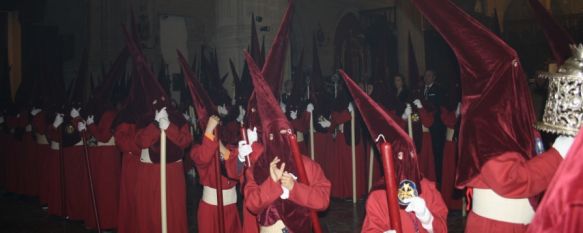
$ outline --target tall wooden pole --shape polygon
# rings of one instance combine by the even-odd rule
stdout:
[[[351,117],[351,151],[352,157],[352,185],[353,203],[357,202],[356,181],[356,160],[355,139],[355,115],[354,111],[350,111]]]
[[[372,187],[373,179],[374,160],[374,144],[371,143],[370,149],[369,166],[369,173],[368,186],[368,190],[370,191]]]
[[[314,123],[313,114],[314,113],[310,112],[309,125],[310,123],[309,130],[310,150],[310,155],[312,160],[315,160],[315,154],[314,149],[315,151],[314,142]]]
[[[222,177],[220,169],[220,149],[217,149],[217,151],[214,159],[215,161],[215,174],[217,178],[216,181],[217,203],[219,231],[221,233],[225,233],[224,212],[223,200],[222,183]],[[220,136],[217,129],[215,129],[215,137],[217,141],[220,141]]]
[[[95,190],[94,189],[91,166],[90,161],[88,148],[86,136],[86,132],[85,130],[80,133],[82,133],[82,137],[84,150],[84,156],[87,173],[89,183],[91,198],[94,215],[98,232],[101,233],[100,219],[99,217],[98,208],[96,202]]]
[[[166,186],[166,157],[167,159],[166,150],[166,134],[165,130],[161,130],[160,143],[160,149],[161,147],[160,156],[160,182],[161,188],[160,186],[161,194],[161,217],[162,233],[168,233],[167,221],[167,217]]]

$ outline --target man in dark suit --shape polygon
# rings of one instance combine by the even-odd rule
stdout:
[[[442,100],[444,96],[443,90],[439,84],[436,81],[437,78],[433,70],[427,70],[423,76],[424,84],[420,91],[423,101],[425,105],[429,104],[434,109],[435,113],[434,122],[430,129],[433,147],[433,151],[435,160],[435,168],[438,187],[441,183],[442,166],[443,156],[443,148],[445,140],[445,125],[441,122],[440,113],[440,108],[442,104]]]

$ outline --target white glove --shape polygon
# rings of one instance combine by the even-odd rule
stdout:
[[[297,119],[297,110],[293,110],[295,111],[291,111],[290,114],[291,119],[293,120]]]
[[[89,115],[87,118],[86,122],[87,126],[92,125],[90,124],[94,124],[94,115]]]
[[[396,230],[388,230],[384,232],[382,233],[397,233]]]
[[[71,112],[70,110],[70,115],[72,118],[76,118],[80,116],[80,112],[81,108],[78,109],[72,108]]]
[[[455,112],[456,118],[460,116],[461,112],[461,104],[459,101]]]
[[[54,122],[53,123],[54,128],[58,128],[63,122],[64,121],[63,117],[64,115],[60,113],[58,113],[55,118]]]
[[[257,129],[255,126],[253,130],[248,129],[246,130],[247,134],[247,138],[249,143],[249,145],[251,145],[259,140],[258,139]]]
[[[282,191],[283,191],[281,195],[280,194],[280,198],[284,200],[289,198],[290,192],[290,190],[285,187],[282,185],[281,184]],[[297,181],[297,177],[293,174],[290,173],[290,174],[294,179],[295,180]]]
[[[280,107],[283,113],[287,112],[286,111],[286,104],[285,104],[282,102],[280,102]]]
[[[331,126],[331,122],[329,120],[325,119],[322,119],[317,123],[320,124],[321,127],[326,128],[330,127]]]
[[[223,105],[219,105],[217,108],[217,111],[219,115],[223,117],[227,115],[228,115],[228,111],[224,103]]]
[[[164,118],[168,119],[168,114],[166,110],[166,107],[163,107],[160,111],[156,110],[155,115],[155,119],[157,122],[161,122],[159,121]]]
[[[5,121],[3,116],[0,116],[0,124],[4,123],[4,121]]]
[[[312,113],[314,109],[314,105],[311,103],[309,103],[306,107],[306,111],[310,113]]]
[[[186,113],[184,113],[182,114],[186,121],[190,121],[190,116]]]
[[[239,141],[238,148],[238,157],[239,161],[244,162],[245,162],[247,156],[249,156],[253,151],[251,145],[247,144],[247,142],[245,141]]]
[[[240,123],[243,122],[244,118],[244,117],[246,113],[245,109],[240,105],[239,106],[239,114],[237,118],[236,117],[236,121]]]
[[[352,102],[350,102],[347,108],[349,112],[353,112],[354,110],[354,108]]]
[[[165,130],[169,127],[170,123],[169,119],[167,118],[162,118],[158,121],[159,125],[159,128],[163,130]]]
[[[31,113],[32,116],[35,116],[42,111],[40,108],[34,108],[33,106],[33,108],[30,113]]]
[[[407,104],[403,114],[402,117],[403,120],[407,120],[408,118],[412,113],[412,108],[410,104]]]
[[[415,215],[417,218],[421,223],[423,228],[427,230],[429,232],[433,232],[433,228],[432,224],[433,220],[434,219],[425,202],[422,198],[418,197],[414,197],[407,200],[405,201],[410,203],[408,205],[405,211],[408,212],[415,212]]]
[[[415,99],[413,102],[414,105],[419,109],[423,108],[423,106],[420,100],[419,99]]]
[[[564,159],[565,159],[570,148],[574,141],[574,138],[570,136],[567,136],[561,135],[555,139],[555,142],[554,142],[552,147],[556,149],[563,158]]]
[[[78,131],[81,132],[86,130],[87,128],[85,123],[83,122],[79,122],[77,126]]]

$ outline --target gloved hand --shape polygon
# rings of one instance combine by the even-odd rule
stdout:
[[[251,145],[247,144],[247,142],[245,141],[239,141],[238,146],[238,157],[239,161],[244,162],[245,162],[247,156],[249,156],[253,151]]]
[[[248,129],[246,130],[247,134],[247,138],[249,143],[249,145],[254,145],[252,144],[258,141],[258,138],[257,129],[255,126],[253,130]]]
[[[555,140],[552,147],[556,149],[563,158],[564,159],[565,159],[570,148],[574,141],[574,138],[570,136],[560,135]]]
[[[76,118],[80,116],[80,112],[81,108],[78,109],[72,108],[71,112],[70,110],[70,115],[72,118]]]
[[[415,99],[413,102],[414,105],[419,109],[423,108],[423,106],[420,100],[419,99]]]
[[[158,123],[160,129],[165,130],[169,127],[170,122],[168,116],[168,114],[166,110],[166,107],[165,107],[160,110],[156,110],[155,119]]]
[[[319,123],[321,127],[326,128],[330,127],[331,126],[331,122],[328,120],[324,118],[323,118],[319,120],[318,123],[318,125]]]
[[[79,123],[78,121],[77,128],[79,132],[81,132],[86,130],[87,129],[86,125],[87,124],[81,121]]]
[[[244,117],[246,113],[245,109],[240,105],[239,106],[239,114],[237,118],[236,119],[237,122],[242,123],[244,119]]]
[[[352,102],[349,103],[347,108],[349,112],[353,112],[354,110],[354,108]]]
[[[224,103],[223,105],[219,105],[217,108],[217,113],[218,111],[219,116],[223,117],[228,115],[228,110],[225,105]]]
[[[190,121],[190,117],[186,112],[182,114],[186,121]]]
[[[306,107],[306,111],[310,113],[312,113],[314,109],[314,105],[311,103],[309,103]]]
[[[31,113],[32,116],[35,116],[42,111],[40,108],[35,108],[33,107],[30,113]]]
[[[92,125],[90,124],[94,124],[94,115],[89,115],[87,118],[86,122],[87,126]]]
[[[286,104],[285,104],[282,102],[280,102],[280,107],[283,113],[286,113]]]
[[[293,120],[297,119],[297,110],[293,110],[295,111],[291,111],[290,114],[291,119]]]
[[[64,115],[60,113],[58,113],[55,118],[54,122],[53,123],[54,128],[58,128],[63,122],[64,121],[63,117]]]
[[[412,108],[410,104],[407,104],[403,114],[402,117],[403,120],[407,120],[408,118],[412,113]]]
[[[282,182],[281,187],[283,192],[282,193],[280,196],[280,198],[284,200],[289,198],[290,192],[298,178],[294,174],[286,172],[285,171],[281,181]],[[287,181],[283,181],[284,177],[286,177],[285,180]],[[284,184],[285,182],[285,186]]]
[[[429,232],[433,232],[433,228],[432,223],[434,218],[433,217],[425,202],[422,198],[418,197],[413,197],[408,200],[409,204],[405,210],[407,212],[414,212],[416,217],[421,223],[423,228],[427,230]]]
[[[397,233],[396,230],[388,230],[384,232],[382,233]]]

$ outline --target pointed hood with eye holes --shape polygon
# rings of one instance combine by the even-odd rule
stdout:
[[[340,73],[345,82],[348,89],[353,98],[355,104],[359,111],[361,116],[369,131],[373,141],[377,140],[383,136],[386,141],[391,143],[393,149],[394,167],[397,180],[396,184],[408,184],[416,189],[416,196],[422,193],[420,182],[422,176],[418,167],[417,154],[414,144],[411,139],[405,131],[386,113],[384,109],[369,96],[341,69]],[[381,150],[380,146],[382,141],[377,142],[377,150]],[[376,185],[374,187],[382,187]],[[381,186],[384,188],[384,184]]]
[[[483,164],[501,154],[512,151],[523,155],[526,159],[530,159],[534,152],[534,130],[535,117],[527,80],[523,71],[516,51],[488,29],[466,13],[449,0],[411,0],[417,8],[441,35],[451,48],[456,56],[460,66],[461,86],[461,122],[459,134],[459,152],[460,156],[457,169],[456,185],[462,187],[478,175]]]
[[[130,99],[126,108],[117,116],[129,120],[133,120],[137,129],[141,129],[147,127],[154,122],[156,111],[166,107],[170,122],[179,128],[186,124],[186,120],[184,118],[171,103],[171,100],[157,81],[149,63],[140,49],[125,27],[124,28],[126,43],[133,60],[134,76],[132,81],[133,83]],[[168,161],[171,162],[182,158],[183,151],[178,145],[174,144],[171,140],[167,140],[167,147]],[[155,163],[159,162],[160,144],[159,141],[149,147],[150,159]]]
[[[261,98],[256,98],[257,109],[261,124],[262,129],[261,136],[264,147],[264,152],[256,162],[253,168],[253,174],[255,181],[259,184],[270,178],[269,168],[271,162],[276,156],[280,158],[281,162],[286,164],[286,171],[294,174],[298,174],[296,164],[293,157],[288,139],[289,135],[293,133],[291,124],[281,110],[280,106],[272,92],[270,86],[266,81],[250,54],[245,51],[245,57],[248,63],[254,86],[256,95]],[[265,226],[272,225],[278,220],[282,220],[292,233],[310,232],[312,226],[309,215],[311,211],[307,208],[300,206],[289,200],[277,199],[261,212],[257,216],[259,224]]]

